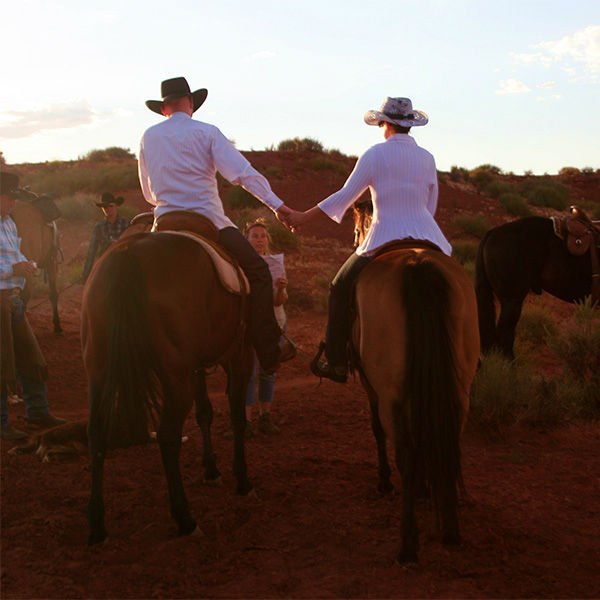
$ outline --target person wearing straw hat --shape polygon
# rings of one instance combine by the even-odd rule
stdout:
[[[50,414],[47,399],[47,364],[26,315],[20,293],[25,284],[25,276],[33,274],[37,268],[35,263],[27,259],[20,249],[21,240],[18,235],[17,227],[11,216],[19,190],[19,179],[16,174],[0,171],[0,427],[0,438],[4,440],[17,440],[26,438],[29,434],[12,426],[9,420],[8,403],[9,394],[17,392],[20,385],[26,410],[26,425],[32,429],[45,429],[66,423],[66,420]]]
[[[85,282],[90,273],[95,260],[101,256],[113,242],[115,242],[129,225],[129,220],[122,216],[118,215],[118,208],[125,200],[121,197],[115,198],[113,194],[109,192],[103,192],[100,202],[96,202],[96,206],[100,207],[105,217],[104,220],[96,224],[93,231],[82,276],[82,280]]]
[[[250,282],[250,334],[260,362],[265,372],[272,373],[276,371],[280,363],[294,357],[295,351],[287,339],[280,345],[280,330],[273,311],[272,282],[268,267],[241,232],[225,214],[222,202],[218,194],[216,172],[232,183],[243,187],[272,210],[283,223],[291,211],[273,192],[268,182],[229,141],[216,126],[192,119],[193,114],[206,100],[207,90],[202,88],[192,92],[185,77],[176,77],[161,82],[162,100],[150,100],[145,103],[150,110],[168,118],[146,130],[141,139],[139,155],[139,177],[145,200],[154,206],[155,218],[171,211],[180,210],[194,211],[210,219],[219,230],[218,243],[237,260]]]
[[[379,110],[368,110],[363,119],[369,125],[381,127],[385,141],[370,148],[360,157],[343,188],[305,212],[294,212],[287,218],[291,226],[298,227],[325,216],[340,224],[345,212],[366,189],[370,189],[373,206],[372,224],[364,240],[342,266],[330,285],[329,316],[325,343],[325,360],[319,360],[320,353],[311,364],[313,374],[342,383],[347,380],[347,361],[346,348],[350,333],[350,305],[353,286],[359,273],[370,261],[376,250],[390,241],[408,238],[427,240],[438,246],[445,254],[450,255],[452,248],[434,219],[438,196],[437,172],[433,156],[426,150],[418,146],[409,133],[412,126],[425,126],[429,118],[423,111],[413,110],[411,99],[399,97],[387,97]]]

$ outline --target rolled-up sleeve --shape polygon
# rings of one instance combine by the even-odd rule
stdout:
[[[266,178],[252,167],[248,160],[239,152],[219,130],[215,128],[212,146],[213,157],[215,166],[222,176],[231,183],[242,187],[275,212],[283,203],[273,192]]]
[[[370,186],[372,177],[371,170],[371,153],[368,151],[360,157],[356,164],[354,169],[347,180],[342,189],[322,201],[318,203],[319,208],[328,216],[333,220],[340,224],[346,211],[360,196]]]

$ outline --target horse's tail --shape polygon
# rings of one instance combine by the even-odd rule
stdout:
[[[403,396],[405,401],[395,405],[395,424],[397,431],[411,447],[416,463],[417,473],[424,473],[439,517],[441,508],[456,500],[457,486],[463,489],[461,464],[460,437],[463,410],[460,401],[453,346],[448,326],[451,287],[445,276],[432,261],[417,258],[405,267],[402,286],[402,297],[406,313],[406,357]]]
[[[487,274],[484,257],[484,249],[489,237],[490,233],[489,230],[480,242],[477,253],[475,268],[475,287],[477,300],[480,337],[482,352],[489,350],[494,344],[496,340],[496,315],[494,299],[494,294]]]
[[[150,340],[146,285],[141,266],[128,244],[116,248],[107,256],[102,269],[106,275],[106,305],[108,340],[105,375],[102,392],[99,396],[98,415],[111,445],[122,446],[147,442],[149,418],[154,422],[160,412],[161,368]]]

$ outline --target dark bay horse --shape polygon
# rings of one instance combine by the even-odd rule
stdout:
[[[415,240],[404,240],[402,246],[383,253],[366,266],[360,274],[355,288],[356,316],[353,324],[352,345],[357,369],[369,398],[372,428],[376,441],[379,466],[378,490],[382,493],[391,492],[390,469],[386,449],[386,438],[390,439],[394,448],[396,465],[401,475],[403,492],[402,546],[397,558],[399,563],[417,562],[419,539],[415,513],[415,501],[418,494],[428,487],[441,525],[443,543],[456,545],[460,540],[457,495],[457,487],[462,487],[460,436],[468,412],[470,389],[479,358],[479,339],[475,291],[471,279],[459,263],[428,245]]]
[[[88,544],[101,543],[106,537],[102,487],[104,458],[111,439],[128,440],[132,443],[147,440],[149,419],[154,419],[169,491],[170,509],[180,535],[193,533],[197,525],[190,513],[182,482],[179,461],[183,423],[192,406],[196,405],[196,419],[202,431],[204,443],[202,464],[206,481],[219,478],[210,438],[212,410],[206,391],[205,374],[208,367],[220,363],[228,372],[228,389],[234,438],[234,468],[238,494],[247,494],[253,489],[247,477],[244,451],[245,393],[253,364],[252,343],[244,332],[247,315],[245,296],[226,291],[219,282],[213,263],[201,246],[188,236],[170,232],[134,234],[121,239],[108,249],[94,267],[84,289],[82,309],[82,337],[83,357],[89,384],[90,408],[88,438],[92,469],[92,480],[88,514],[90,529]]]
[[[552,219],[543,217],[532,216],[519,219],[494,228],[488,231],[480,242],[476,260],[476,286],[482,351],[486,352],[496,345],[508,358],[514,358],[513,349],[516,328],[525,298],[530,292],[541,294],[543,290],[564,301],[571,302],[583,300],[592,290],[592,264],[589,252],[580,256],[569,253],[564,242],[555,235]],[[500,314],[496,324],[495,297],[500,302]]]
[[[52,306],[54,330],[57,334],[62,332],[58,310],[58,290],[57,283],[59,258],[62,258],[62,254],[58,240],[58,232],[55,220],[48,220],[35,204],[29,201],[20,200],[16,203],[11,215],[17,226],[18,233],[21,238],[21,250],[28,259],[37,262],[38,268],[44,271],[49,290],[49,298]],[[26,285],[21,295],[25,304],[31,299],[32,276],[28,276],[26,280]],[[30,193],[33,200],[37,199],[36,195]]]

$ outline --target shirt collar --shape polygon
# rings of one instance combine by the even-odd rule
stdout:
[[[180,118],[191,119],[190,115],[187,114],[187,113],[179,111],[176,111],[178,112],[174,112],[171,116],[170,119],[176,118]]]
[[[385,142],[392,142],[390,141],[399,142],[405,142],[413,144],[416,144],[416,141],[409,134],[405,133],[396,133],[388,138]]]

